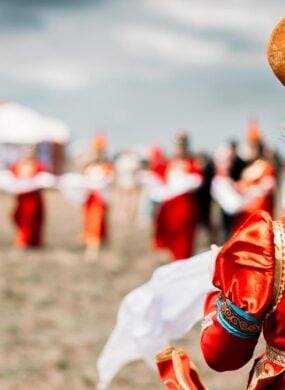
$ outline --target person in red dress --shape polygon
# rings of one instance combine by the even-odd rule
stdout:
[[[21,193],[17,195],[16,206],[13,216],[13,220],[17,228],[16,242],[17,246],[24,248],[29,247],[37,247],[43,244],[42,238],[44,222],[44,203],[41,189],[37,189],[32,191]],[[12,173],[19,179],[27,179],[31,178],[45,170],[43,165],[36,157],[36,147],[31,146],[26,148],[24,156],[16,163],[11,168]]]
[[[202,174],[196,162],[189,152],[189,143],[187,135],[183,132],[179,132],[175,138],[175,151],[173,159],[167,165],[165,172],[165,181],[169,187],[173,189],[172,195],[159,204],[156,211],[155,220],[155,233],[154,244],[156,248],[164,248],[169,250],[174,260],[179,260],[187,258],[193,254],[194,240],[199,218],[199,205],[196,192],[203,182]]]
[[[107,183],[112,174],[113,171],[111,163],[105,158],[106,144],[105,136],[99,135],[94,138],[93,145],[94,158],[85,167],[83,172],[86,177],[91,180],[101,188],[100,190],[95,188],[89,192],[89,194],[83,208],[83,238],[86,249],[86,258],[96,260],[102,243],[107,237],[107,212],[108,208],[104,193],[104,183]]]
[[[274,192],[276,181],[276,174],[275,169],[272,163],[264,157],[264,146],[261,140],[256,143],[251,145],[251,158],[249,163],[242,173],[240,180],[234,184],[241,194],[246,194],[256,189],[256,195],[244,206],[243,210],[234,217],[232,229],[234,231],[238,229],[238,227],[242,225],[252,213],[258,210],[265,210],[273,217],[274,205]]]

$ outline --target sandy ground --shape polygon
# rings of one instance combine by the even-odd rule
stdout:
[[[80,210],[70,205],[56,192],[46,193],[47,209],[46,247],[42,250],[19,251],[12,246],[14,232],[9,220],[13,200],[9,196],[0,195],[0,215],[1,219],[0,234],[1,257],[0,262],[0,294],[1,298],[0,341],[0,389],[23,390],[67,390],[96,389],[96,359],[114,324],[118,303],[125,294],[147,280],[155,268],[168,260],[164,253],[153,253],[149,247],[149,231],[132,225],[127,228],[113,225],[110,242],[95,265],[84,261],[83,249],[80,245]],[[215,373],[204,364],[199,348],[199,337],[200,329],[198,325],[186,338],[177,344],[188,350],[210,390],[244,390],[249,366],[237,372],[221,374]],[[111,385],[110,390],[153,389],[163,389],[156,374],[141,361],[125,367]],[[200,236],[200,250],[205,240]]]

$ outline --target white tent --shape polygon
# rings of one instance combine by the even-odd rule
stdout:
[[[0,104],[0,143],[23,144],[37,144],[43,142],[47,142],[66,143],[70,138],[70,129],[62,122],[53,118],[43,116],[30,108],[16,104],[16,103],[5,102]]]

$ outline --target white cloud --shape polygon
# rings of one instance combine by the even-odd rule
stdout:
[[[222,1],[206,0],[201,1],[187,0],[142,0],[135,2],[131,0],[121,0],[120,7],[113,5],[120,15],[116,18],[112,13],[108,14],[108,5],[98,13],[85,8],[64,16],[60,13],[45,14],[45,28],[37,30],[19,31],[9,31],[0,35],[0,52],[1,56],[0,75],[6,79],[57,91],[76,91],[104,80],[130,80],[136,78],[151,81],[164,81],[171,75],[175,77],[181,68],[218,65],[239,67],[250,66],[259,66],[266,61],[263,53],[241,49],[237,53],[229,46],[223,36],[209,39],[209,34],[199,35],[188,26],[196,27],[209,33],[213,29],[224,29],[258,41],[264,38],[277,16],[278,6],[270,4],[272,10],[269,14],[265,1],[259,11],[255,12],[257,1],[233,0]]]
[[[206,0],[200,1],[178,0],[173,1],[163,0],[145,0],[144,6],[152,13],[154,12],[158,15],[168,16],[169,19],[195,28],[210,29],[216,29],[232,31],[242,35],[246,35],[250,38],[254,38],[260,40],[270,31],[278,19],[284,15],[281,11],[281,1],[271,2],[266,3],[261,1],[235,0],[220,1]]]
[[[185,34],[174,32],[169,29],[151,27],[146,25],[136,26],[134,25],[125,26],[119,31],[118,36],[126,51],[139,58],[149,60],[166,62],[167,65],[209,65],[220,62],[226,55],[226,48],[222,42],[211,43],[194,37],[189,34]]]

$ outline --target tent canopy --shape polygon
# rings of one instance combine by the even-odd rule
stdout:
[[[50,142],[65,143],[69,141],[70,137],[70,129],[63,122],[56,119],[44,116],[27,107],[16,104],[16,103],[5,102],[0,104],[0,143],[27,144],[37,144],[43,142]]]

